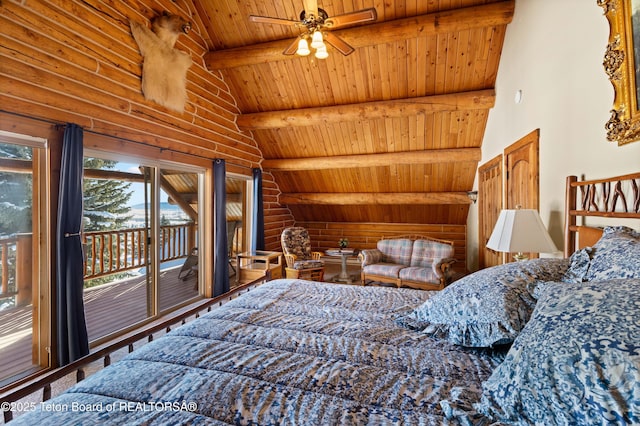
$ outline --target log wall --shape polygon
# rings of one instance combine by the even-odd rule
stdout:
[[[208,50],[205,23],[197,15],[192,0],[143,0],[135,2],[90,0],[48,0],[0,1],[0,129],[39,136],[43,134],[41,121],[31,131],[28,117],[52,123],[73,122],[85,128],[85,144],[92,148],[109,147],[123,153],[148,153],[151,146],[154,155],[166,156],[168,152],[177,160],[200,165],[207,164],[214,158],[225,158],[230,172],[249,175],[251,167],[258,167],[264,159],[251,133],[239,129],[236,122],[239,111],[236,101],[219,71],[208,71],[203,60]],[[144,99],[140,86],[142,59],[129,28],[129,19],[148,25],[151,18],[162,10],[181,15],[192,20],[192,31],[179,37],[176,47],[192,54],[193,64],[187,74],[188,100],[183,113],[177,113]],[[463,262],[465,247],[464,226],[441,225],[326,222],[308,223],[315,231],[325,228],[323,244],[327,248],[336,246],[337,239],[331,234],[341,229],[354,244],[362,248],[375,246],[377,239],[389,233],[410,234],[424,234],[456,241],[456,256]],[[297,222],[290,209],[279,204],[280,190],[272,174],[267,172],[263,173],[266,249],[280,250],[279,236],[283,228]],[[60,132],[53,132],[58,138],[49,139],[53,145],[59,142]]]
[[[452,241],[454,245],[454,256],[457,260],[455,270],[466,271],[466,225],[437,225],[415,224],[373,223],[319,222],[296,222],[295,226],[302,226],[308,229],[313,251],[323,251],[330,248],[337,248],[339,239],[346,237],[349,241],[349,247],[361,250],[375,248],[377,241],[383,238],[390,238],[407,235],[419,235]]]
[[[214,157],[226,159],[229,171],[250,176],[250,168],[258,167],[263,158],[251,134],[240,130],[236,125],[237,105],[220,73],[207,71],[202,58],[209,51],[204,23],[195,15],[195,7],[190,0],[145,0],[134,2],[88,0],[0,1],[0,110],[0,129],[37,135],[42,123],[30,125],[25,116],[53,123],[75,123],[85,128],[85,144],[96,149],[109,145],[125,153],[173,152],[182,161],[195,164],[209,164]],[[177,113],[144,99],[141,90],[142,57],[130,32],[129,19],[148,25],[151,18],[164,9],[192,20],[192,29],[188,35],[180,35],[175,47],[190,53],[193,63],[187,74],[188,100],[183,113]],[[279,235],[282,224],[294,220],[289,212],[277,203],[278,189],[271,173],[264,173],[265,226],[267,234],[267,246],[273,249],[279,248]],[[115,137],[116,141],[105,142],[105,135]],[[144,147],[157,148],[150,151]]]

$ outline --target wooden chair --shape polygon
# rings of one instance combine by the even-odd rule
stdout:
[[[294,278],[311,280],[316,281],[322,281],[324,274],[324,264],[320,259],[322,252],[312,252],[310,238],[307,230],[302,227],[290,227],[285,229],[281,235],[281,243],[286,263],[285,271],[286,273],[286,278]]]

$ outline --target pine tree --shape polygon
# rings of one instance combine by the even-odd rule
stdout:
[[[0,235],[8,235],[25,232],[31,232],[32,224],[32,173],[0,172]],[[27,160],[32,160],[32,148],[11,144],[0,143],[0,158]]]
[[[127,204],[133,193],[130,189],[131,183],[124,182],[111,179],[105,179],[83,178],[83,202],[84,206],[83,227],[83,232],[97,231],[120,230],[127,221],[131,219],[130,208]],[[116,165],[115,161],[93,158],[84,158],[84,169],[112,170]],[[128,273],[120,273],[86,281],[84,287],[86,288],[120,279],[129,275]],[[109,262],[108,257],[104,262]]]
[[[127,204],[133,193],[130,189],[132,184],[111,179],[107,180],[99,179],[85,178],[83,191],[84,195],[84,232],[122,229],[124,223],[131,219],[130,208]],[[116,162],[114,161],[93,158],[85,158],[84,165],[85,169],[114,169]]]

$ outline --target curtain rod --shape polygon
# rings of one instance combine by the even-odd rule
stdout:
[[[145,146],[153,147],[161,150],[196,158],[202,158],[194,155],[168,148],[160,148],[145,142],[135,141],[127,138],[117,137],[112,135],[99,132],[92,130],[87,130],[81,126],[84,132],[95,134],[95,135],[107,137]],[[48,119],[29,116],[24,114],[4,110],[0,109],[0,111],[7,114],[39,121],[53,125],[56,130],[64,129],[67,123],[62,123]],[[255,168],[229,162],[225,159],[226,163],[232,166],[252,171]],[[212,157],[212,161],[216,159]]]

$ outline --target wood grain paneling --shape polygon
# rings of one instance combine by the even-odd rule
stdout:
[[[330,161],[335,156],[419,155],[431,150],[480,149],[489,111],[493,103],[493,92],[507,24],[512,20],[515,0],[389,0],[320,0],[320,6],[333,16],[371,7],[376,8],[378,19],[375,23],[336,30],[357,49],[346,58],[329,46],[329,58],[299,57],[285,58],[279,51],[260,58],[263,43],[290,43],[300,32],[293,27],[249,23],[249,14],[297,19],[303,6],[301,0],[251,0],[242,2],[197,0],[146,0],[135,2],[85,0],[0,1],[0,102],[3,111],[61,123],[74,121],[88,131],[120,138],[124,153],[138,143],[204,160],[222,158],[245,173],[265,160],[318,159],[325,167],[315,170],[264,169],[267,248],[278,248],[281,229],[297,221],[362,223],[465,225],[469,201],[459,197],[459,204],[409,204],[381,205],[367,197],[352,197],[354,205],[279,204],[282,194],[323,193],[336,200],[349,199],[349,194],[394,193],[399,201],[415,194],[449,193],[447,203],[473,187],[478,158],[462,156],[451,161],[388,160],[388,164],[348,165]],[[145,100],[140,88],[142,58],[130,33],[129,19],[148,25],[150,19],[162,10],[182,15],[192,21],[191,33],[179,37],[176,47],[190,53],[194,61],[187,75],[188,100],[182,115]],[[246,47],[252,52],[230,68],[221,69],[215,58],[225,50]],[[258,113],[268,113],[269,126],[251,124]],[[3,114],[0,128],[11,128],[11,119]],[[425,200],[441,195],[424,195]]]
[[[503,155],[500,154],[479,167],[478,171],[479,187],[478,201],[479,221],[479,241],[478,256],[480,269],[505,263],[503,254],[487,248],[486,245],[492,233],[503,206]]]
[[[117,136],[209,158],[214,158],[222,153],[246,165],[258,163],[262,156],[254,141],[238,129],[235,123],[236,110],[229,108],[232,97],[221,80],[195,61],[188,75],[189,100],[184,114],[177,114],[144,99],[140,90],[141,57],[129,32],[128,19],[144,20],[138,9],[120,7],[117,11],[95,2],[95,8],[85,2],[31,2],[26,5],[4,1],[0,5],[0,24],[3,34],[0,68],[0,86],[7,103],[3,103],[3,109],[19,113],[31,110],[12,100],[34,105],[46,119],[80,122],[85,129]],[[186,45],[196,58],[207,52],[207,45],[198,44],[197,35],[181,36],[177,47],[184,50]],[[153,14],[152,4],[142,12]],[[54,110],[58,113],[48,114],[46,110]],[[162,5],[169,8],[172,1]],[[220,95],[227,91],[227,98]]]
[[[209,50],[206,31],[197,22],[188,36],[181,35],[176,47],[190,52],[194,62],[187,75],[188,100],[184,114],[175,113],[144,99],[140,87],[142,58],[129,30],[128,19],[146,23],[158,10],[168,10],[188,17],[195,8],[192,1],[144,1],[140,2],[52,1],[0,2],[0,106],[7,113],[0,114],[0,129],[27,134],[41,134],[40,127],[53,128],[50,123],[74,122],[93,134],[85,140],[93,148],[110,148],[133,155],[149,154],[149,146],[175,153],[173,159],[198,165],[208,165],[213,158],[225,158],[236,173],[249,174],[248,168],[258,166],[263,157],[251,134],[242,131],[234,124],[238,111],[235,99],[220,73],[208,71],[199,59]],[[270,173],[264,173],[265,224],[268,246],[279,245],[279,235],[284,225],[293,221],[290,211],[278,204],[279,189]],[[59,131],[50,141],[53,147],[59,144]],[[25,115],[39,120],[27,120]]]
[[[265,159],[263,166],[272,172],[283,194],[280,200],[289,207],[298,220],[333,220],[411,223],[418,219],[422,222],[465,224],[468,200],[459,199],[459,208],[443,205],[426,207],[421,203],[398,202],[397,206],[380,206],[380,200],[360,195],[364,193],[398,193],[397,197],[385,196],[387,200],[403,200],[421,193],[465,192],[472,189],[478,160],[459,159],[453,164],[389,160],[387,164],[376,163],[371,155],[422,153],[427,150],[480,148],[489,111],[493,102],[486,95],[493,92],[506,26],[512,19],[515,2],[485,0],[440,0],[425,2],[394,0],[384,3],[376,1],[320,1],[319,5],[331,15],[346,13],[369,7],[377,8],[377,22],[332,31],[356,48],[352,54],[344,57],[332,48],[326,61],[312,57],[285,56],[281,53],[302,30],[291,27],[248,22],[249,14],[271,16],[295,20],[304,6],[301,0],[201,3],[200,7],[215,23],[207,27],[213,46],[203,59],[208,69],[219,71],[237,98],[239,112],[238,125],[254,136]],[[317,163],[301,168],[277,168],[281,159],[293,165],[296,159]],[[337,161],[346,158],[359,164]]]

